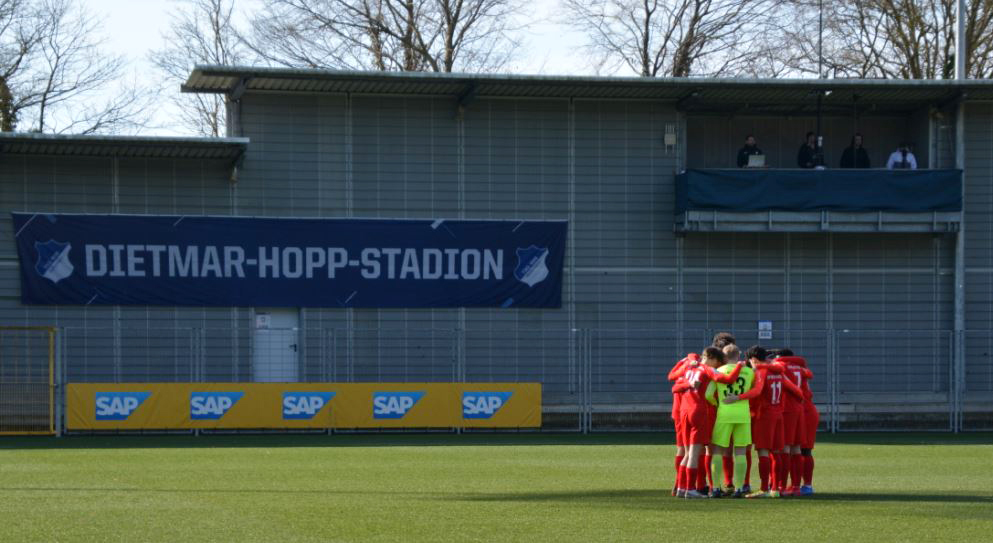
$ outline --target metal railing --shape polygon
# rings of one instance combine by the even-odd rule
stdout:
[[[273,342],[262,342],[248,330],[225,328],[65,328],[58,333],[62,365],[61,382],[251,382],[267,375],[282,381],[333,382],[542,382],[545,428],[591,432],[621,429],[670,430],[668,370],[678,359],[709,344],[715,330],[586,329],[562,330],[399,328],[311,328],[269,331]],[[788,348],[805,357],[815,376],[811,383],[825,431],[890,430],[981,430],[993,428],[993,407],[985,400],[993,390],[991,364],[960,364],[955,355],[955,333],[945,330],[775,330],[772,339],[759,339],[757,330],[731,330],[743,350],[753,343]],[[993,357],[993,331],[964,332],[965,355],[972,362]],[[293,355],[272,355],[269,350],[292,346]]]
[[[47,327],[5,327],[0,327],[0,435],[13,434],[56,434],[55,392],[56,350],[56,329]]]

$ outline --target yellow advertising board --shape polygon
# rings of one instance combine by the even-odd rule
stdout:
[[[494,428],[541,427],[541,385],[537,383],[132,383],[128,384],[72,383],[67,386],[67,430],[212,429],[282,429],[484,427]]]
[[[541,427],[541,383],[502,384],[498,383],[460,383],[454,385],[457,398],[461,405],[457,407],[462,419],[458,426],[468,428],[506,428]]]

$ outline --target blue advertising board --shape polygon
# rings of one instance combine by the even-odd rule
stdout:
[[[13,213],[13,225],[20,261],[22,302],[26,304],[293,307],[415,308],[446,307],[561,307],[562,274],[567,228],[566,221],[322,219],[248,218],[189,216]]]

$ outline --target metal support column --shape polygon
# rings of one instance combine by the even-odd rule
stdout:
[[[957,106],[956,125],[956,147],[955,151],[956,167],[962,171],[961,178],[961,187],[963,198],[963,208],[960,214],[960,226],[956,234],[955,260],[954,329],[956,347],[955,351],[956,355],[954,360],[955,372],[954,386],[950,386],[950,392],[954,397],[955,413],[953,429],[956,433],[962,429],[962,395],[964,388],[965,358],[965,349],[964,332],[966,327],[965,318],[965,250],[966,232],[965,207],[966,203],[965,160],[965,106],[964,101],[960,101]]]
[[[962,395],[964,388],[965,350],[964,332],[965,328],[965,309],[964,305],[965,289],[965,203],[967,199],[964,169],[965,165],[965,106],[964,99],[959,99],[956,111],[956,131],[955,154],[956,168],[963,171],[961,182],[963,207],[961,213],[959,230],[956,235],[955,262],[954,337],[956,346],[954,386],[950,386],[950,393],[954,396],[955,412],[953,429],[956,433],[962,429]],[[967,76],[967,47],[965,31],[966,7],[965,0],[958,0],[956,15],[956,61],[955,72],[956,80],[963,81]]]
[[[58,329],[52,329],[50,332],[50,344],[52,351],[52,366],[51,370],[52,390],[53,397],[50,407],[53,411],[55,437],[61,437],[63,432],[64,393],[64,381],[62,377],[62,370],[63,366],[61,356],[63,351],[60,342],[60,334]]]
[[[457,198],[459,219],[466,219],[466,177],[465,152],[466,146],[465,123],[465,112],[464,107],[461,112],[456,118],[457,140],[457,177],[458,181],[457,190]],[[464,382],[466,374],[466,358],[465,354],[466,348],[465,340],[467,325],[467,312],[465,307],[459,307],[457,315],[456,335],[457,349],[456,367],[459,382]]]
[[[574,344],[577,340],[576,287],[576,238],[575,234],[576,214],[576,165],[575,104],[574,99],[570,98],[568,102],[568,223],[569,230],[567,237],[568,273],[567,277],[569,282],[567,291],[568,325]],[[569,366],[571,373],[577,370],[577,356],[580,352],[575,343],[569,351]],[[573,386],[572,379],[570,379],[570,393],[578,392]]]
[[[583,373],[583,395],[585,399],[585,404],[583,407],[584,418],[583,429],[583,433],[587,434],[593,431],[593,334],[591,330],[585,330],[585,336],[586,354]]]
[[[353,101],[351,92],[346,94],[344,129],[345,127],[345,216],[351,219],[354,215],[354,178],[353,165],[354,157],[353,136],[354,132]],[[355,309],[349,306],[345,311],[345,324],[346,382],[354,382],[355,318]]]
[[[826,319],[829,336],[829,351],[828,362],[829,384],[829,406],[830,420],[829,429],[833,434],[839,430],[838,383],[838,338],[834,323],[834,273],[833,269],[834,259],[834,236],[830,231],[827,236],[826,279]]]

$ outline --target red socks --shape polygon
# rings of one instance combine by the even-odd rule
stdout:
[[[694,468],[686,467],[687,477],[687,484],[686,489],[691,490],[695,489],[695,485],[698,477],[699,468]]]
[[[768,456],[759,456],[759,472],[761,484],[761,490],[764,492],[768,492],[770,488],[769,483],[771,468],[771,458]]]
[[[807,486],[812,486],[812,478],[814,467],[814,457],[811,455],[805,457],[803,479],[803,484]]]
[[[794,489],[798,489],[801,484],[801,475],[805,466],[804,458],[799,454],[791,455],[790,472],[791,484]]]
[[[675,458],[676,484],[676,488],[683,489],[685,488],[682,484],[683,481],[682,474],[683,469],[681,465],[685,455],[676,455]]]
[[[706,468],[706,464],[699,464],[696,481],[696,488],[699,490],[703,490],[707,485]],[[705,456],[701,455],[701,462]]]
[[[734,463],[733,456],[723,455],[722,457],[722,461],[724,477],[724,485],[728,486],[732,484],[734,467]]]
[[[776,453],[776,485],[779,490],[785,490],[789,471],[789,455],[784,453]]]

